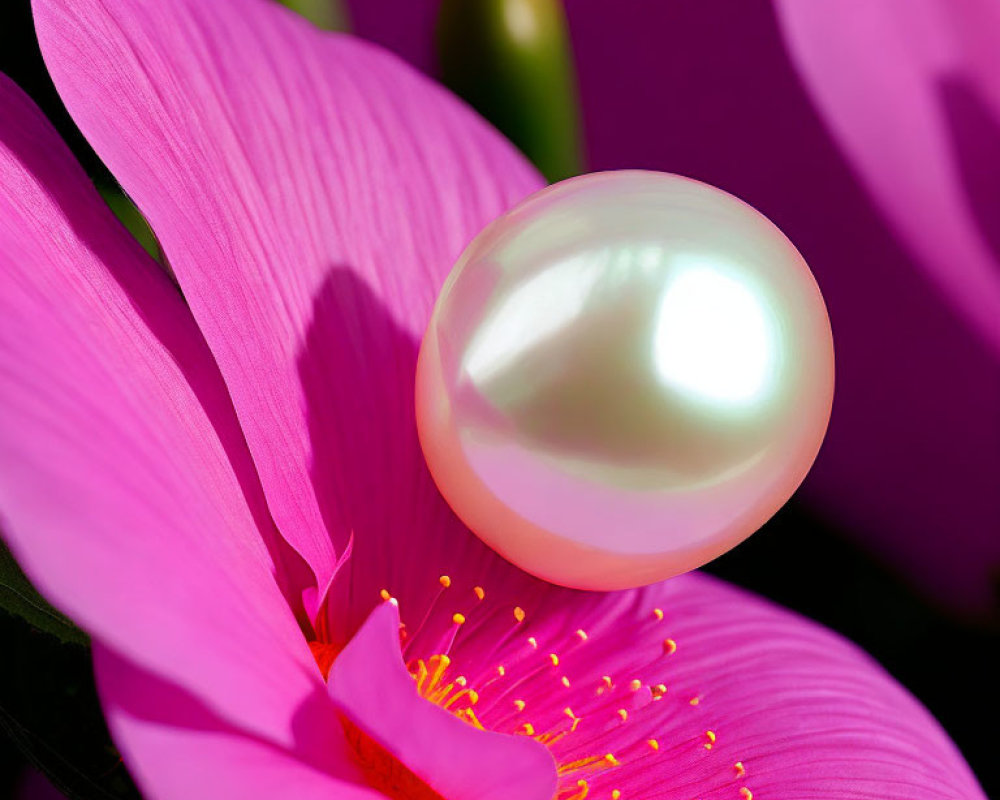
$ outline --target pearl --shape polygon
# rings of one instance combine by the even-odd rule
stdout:
[[[443,496],[468,527],[499,554],[538,577],[570,587],[606,590],[646,585],[700,566],[748,537],[790,497],[810,468],[826,430],[832,403],[834,366],[832,336],[823,298],[802,256],[772,223],[741,200],[705,184],[661,172],[625,171],[585,175],[543,189],[485,228],[462,254],[440,293],[420,351],[415,389],[418,432],[428,466]]]

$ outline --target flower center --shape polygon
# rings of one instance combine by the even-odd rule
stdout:
[[[518,605],[507,611],[492,609],[496,613],[508,615],[505,628],[494,632],[505,646],[487,654],[479,649],[475,663],[467,663],[472,679],[461,673],[465,648],[455,648],[456,640],[474,614],[490,615],[484,607],[487,593],[481,586],[472,586],[470,617],[458,611],[450,616],[437,610],[438,603],[453,586],[449,575],[439,577],[440,589],[415,631],[402,624],[401,641],[407,666],[420,696],[446,710],[477,729],[530,737],[549,748],[557,765],[558,789],[553,800],[582,800],[591,794],[596,778],[604,786],[623,763],[654,755],[659,750],[659,741],[634,734],[634,740],[622,749],[622,726],[627,725],[633,713],[641,716],[642,707],[661,699],[667,693],[664,684],[649,685],[636,679],[620,684],[607,675],[594,685],[576,685],[568,676],[560,654],[548,652],[524,629],[528,614]],[[569,658],[588,643],[588,634],[578,627],[559,650]],[[549,705],[554,697],[566,703],[554,715],[540,706]],[[662,656],[672,654],[677,645],[670,638],[663,642]],[[491,663],[490,657],[502,651],[504,662]],[[616,788],[605,793],[612,800],[622,796]],[[394,601],[388,590],[381,590],[382,601]],[[651,622],[663,619],[658,609]],[[428,655],[410,655],[410,650],[422,651]]]
[[[476,714],[475,707],[479,702],[479,692],[468,685],[468,680],[462,675],[451,677],[453,671],[450,657],[445,654],[435,654],[426,659],[416,658],[407,665],[416,683],[418,693],[427,700],[438,705],[479,730],[487,730]],[[590,756],[557,765],[560,784],[555,800],[582,800],[588,795],[589,784],[583,774],[604,771],[619,766],[620,762],[611,752],[597,756]],[[567,706],[565,712],[570,721],[566,729],[538,733],[530,722],[523,722],[515,729],[506,732],[516,735],[526,735],[549,747],[575,731],[580,721]],[[524,701],[514,700],[514,706],[519,713],[525,709]],[[498,668],[498,678],[506,678],[505,669]]]
[[[397,759],[348,720],[342,719],[346,740],[353,750],[358,764],[361,768],[370,786],[393,800],[445,800]]]
[[[678,765],[696,764],[739,792],[739,800],[751,800],[753,794],[742,783],[746,772],[743,761],[719,762],[716,730],[680,722],[688,713],[701,717],[706,713],[700,694],[675,685],[669,691],[663,677],[679,645],[667,635],[663,611],[647,607],[616,615],[616,634],[593,638],[566,618],[526,611],[510,601],[488,602],[482,586],[455,588],[448,576],[441,576],[439,590],[414,626],[397,616],[402,656],[418,696],[478,730],[531,738],[547,748],[556,766],[557,788],[551,800],[639,800],[652,790],[644,776],[663,774],[665,758]],[[370,785],[394,800],[456,800],[440,794],[383,746],[349,721],[344,722],[347,739]],[[340,648],[330,645],[312,644],[319,667],[333,663]],[[382,601],[400,606],[387,590],[381,590]],[[598,675],[598,663],[609,663],[612,674]],[[629,642],[629,658],[621,658],[620,642]]]

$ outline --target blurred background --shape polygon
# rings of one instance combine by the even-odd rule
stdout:
[[[512,139],[551,180],[602,169],[643,168],[681,173],[716,185],[749,202],[776,222],[810,263],[828,303],[837,349],[837,393],[829,435],[811,476],[789,505],[749,540],[706,569],[826,624],[860,644],[930,708],[964,753],[989,796],[999,796],[1000,642],[1000,2],[985,0],[564,0],[285,0],[324,28],[347,30],[378,43],[455,90]],[[94,692],[86,638],[34,593],[5,552],[0,555],[0,797],[59,797],[39,768],[70,798],[123,798],[137,796],[105,730]],[[6,0],[0,4],[0,67],[34,97],[61,131],[117,213],[154,252],[155,242],[65,114],[35,46],[29,0]]]

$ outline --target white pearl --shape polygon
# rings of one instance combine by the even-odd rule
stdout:
[[[739,199],[702,183],[663,173],[625,171],[586,175],[543,189],[491,224],[465,250],[441,292],[421,348],[416,389],[418,431],[427,462],[442,494],[471,530],[504,557],[541,578],[577,588],[612,589],[643,585],[695,568],[734,546],[763,524],[794,492],[815,458],[827,426],[833,394],[833,346],[827,313],[819,290],[803,258],[773,224]]]

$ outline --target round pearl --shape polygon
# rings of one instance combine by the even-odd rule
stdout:
[[[502,556],[536,576],[571,587],[606,590],[643,585],[693,569],[735,546],[765,522],[799,486],[818,452],[830,415],[834,379],[833,338],[822,296],[802,256],[771,222],[739,199],[705,184],[661,172],[625,171],[586,175],[543,189],[485,228],[463,253],[442,289],[421,347],[415,384],[418,431],[427,462],[441,493],[471,530]]]

